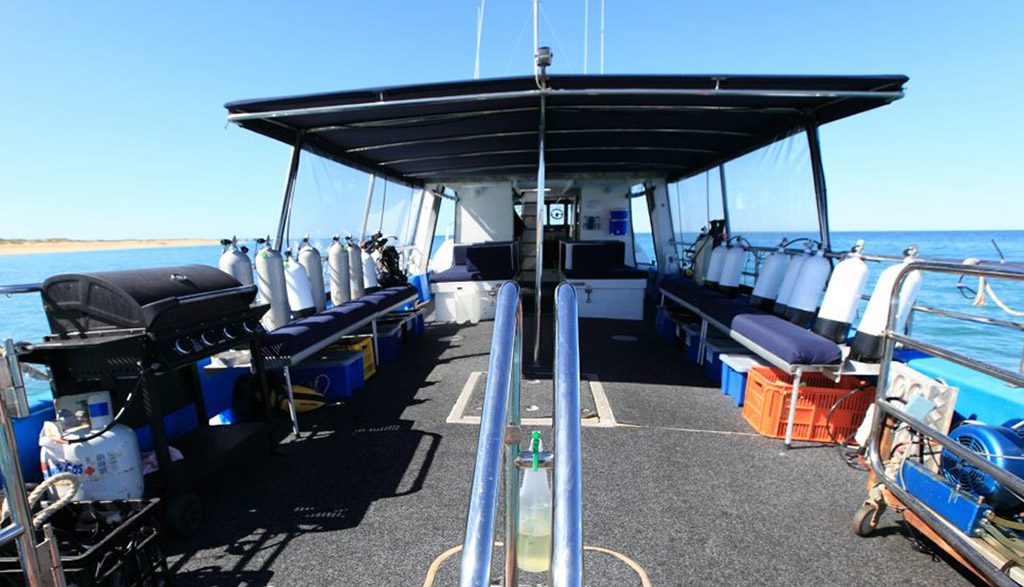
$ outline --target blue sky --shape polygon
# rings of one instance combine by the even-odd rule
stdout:
[[[2,138],[0,145],[0,238],[216,237],[226,233],[251,234],[268,231],[275,224],[289,151],[285,146],[225,124],[224,102],[237,99],[472,77],[477,0],[341,2],[6,3],[0,23]],[[606,72],[613,73],[904,73],[911,77],[907,97],[892,106],[826,127],[822,133],[833,229],[1024,229],[1024,169],[1019,142],[1024,130],[1024,2],[674,2],[607,0]],[[487,5],[481,68],[483,78],[530,72],[530,0],[491,0]],[[555,50],[554,73],[579,73],[583,65],[583,0],[545,0],[541,39]],[[591,0],[591,73],[598,69],[598,0]]]

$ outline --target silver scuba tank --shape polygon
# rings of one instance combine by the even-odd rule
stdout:
[[[363,271],[364,267],[362,260],[362,248],[356,243],[351,240],[348,249],[349,257],[351,293],[352,299],[357,299],[361,297],[365,294],[365,288]]]
[[[252,273],[253,269],[252,264],[247,254],[237,246],[237,238],[233,236],[231,240],[225,239],[221,241],[224,249],[218,261],[218,268],[222,271],[232,276],[243,285],[253,285],[253,279]]]
[[[274,249],[269,236],[256,242],[266,245],[256,253],[256,283],[263,303],[269,303],[271,307],[261,320],[267,332],[288,324],[290,317],[290,309],[288,302],[283,258],[279,250]]]
[[[326,300],[324,283],[322,258],[320,252],[310,244],[308,236],[304,238],[298,253],[298,262],[306,271],[316,310],[319,311],[326,309]]]
[[[333,239],[328,251],[328,261],[330,277],[331,300],[334,306],[338,306],[348,301],[352,298],[349,258],[349,253],[346,246],[342,244],[340,237],[336,235]]]

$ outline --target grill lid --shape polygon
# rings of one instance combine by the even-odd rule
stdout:
[[[243,286],[231,276],[213,267],[202,265],[181,266],[102,272],[62,274],[50,277],[43,283],[42,292],[44,307],[52,332],[59,335],[116,329],[141,328],[152,331],[217,315],[246,309],[255,300],[256,286]]]

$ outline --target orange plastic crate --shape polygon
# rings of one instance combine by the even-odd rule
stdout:
[[[794,417],[793,440],[832,442],[833,438],[840,441],[852,436],[863,420],[866,412],[874,399],[875,389],[857,377],[843,376],[838,383],[825,376],[816,373],[802,375],[799,396]],[[749,370],[742,413],[745,420],[761,435],[784,439],[786,430],[792,392],[793,376],[781,370],[769,367],[754,367]],[[841,403],[836,409],[829,423],[827,419],[829,411],[841,399]],[[844,399],[849,392],[859,388],[856,392]]]

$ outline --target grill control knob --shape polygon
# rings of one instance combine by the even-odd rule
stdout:
[[[253,334],[257,332],[259,328],[259,323],[254,320],[246,320],[242,322],[242,328],[246,334]]]
[[[232,340],[236,338],[235,330],[232,326],[227,326],[222,329],[222,335],[225,340]]]
[[[219,341],[216,340],[216,335],[210,332],[205,332],[200,335],[200,341],[204,346],[209,347],[216,345]]]
[[[191,350],[191,344],[189,340],[185,338],[178,338],[174,343],[173,348],[174,352],[180,355],[184,356],[190,354]]]

